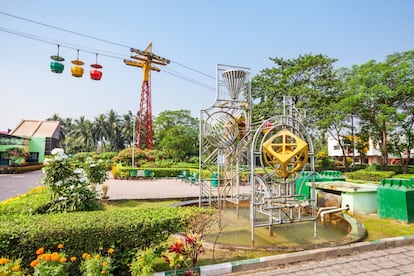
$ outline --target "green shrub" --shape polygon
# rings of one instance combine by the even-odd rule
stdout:
[[[358,180],[370,181],[375,182],[379,182],[384,178],[390,178],[395,175],[395,171],[385,171],[365,170],[359,170],[357,171],[344,173],[347,179]]]
[[[44,166],[41,164],[36,164],[26,163],[24,164],[15,166],[11,166],[5,167],[0,168],[0,173],[7,174],[18,174],[33,171],[39,170]]]
[[[46,187],[39,186],[30,190],[30,191],[24,194],[8,199],[4,201],[0,202],[0,215],[14,215],[19,214],[30,215],[36,212],[36,210],[40,208],[46,204],[50,199],[51,195],[51,191]]]
[[[52,158],[46,158],[44,162],[45,166],[43,169],[46,174],[42,181],[46,185],[48,186],[52,193],[51,201],[41,208],[37,209],[38,213],[51,213],[62,212],[83,211],[98,210],[102,208],[97,199],[98,195],[96,191],[90,187],[90,182],[84,169],[78,167],[79,163],[68,158],[62,149],[56,148],[52,150]],[[106,169],[102,166],[98,166],[96,171],[101,172],[97,176],[103,175],[106,179]],[[96,181],[96,179],[91,180]]]
[[[394,178],[400,178],[409,179],[414,178],[414,174],[397,174],[392,177]]]
[[[65,244],[65,252],[71,256],[81,256],[85,252],[95,252],[101,248],[114,248],[114,266],[117,271],[128,270],[127,264],[132,258],[137,249],[143,249],[167,240],[171,234],[183,231],[191,218],[200,213],[211,212],[211,210],[192,207],[186,208],[157,208],[149,209],[135,208],[113,209],[105,211],[83,212],[43,215],[26,216],[20,215],[0,217],[0,253],[13,258],[21,257],[26,268],[34,258],[34,253],[39,247],[53,248],[60,243]]]

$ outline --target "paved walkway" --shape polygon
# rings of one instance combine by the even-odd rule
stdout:
[[[201,276],[210,275],[251,275],[260,276],[283,275],[414,275],[414,236],[412,237],[400,237],[371,242],[362,242],[345,246],[324,248],[241,261],[201,267]],[[199,186],[173,179],[153,180],[132,180],[134,181],[109,179],[109,195],[111,199],[166,199],[199,197]],[[0,201],[26,192],[33,187],[38,186],[43,175],[40,171],[16,175],[0,175]],[[242,193],[248,193],[248,187],[243,187]],[[155,275],[163,275],[161,272]]]
[[[0,201],[25,193],[32,188],[40,185],[40,180],[43,175],[41,171],[32,171],[34,172],[29,172],[22,174],[0,174]]]
[[[262,267],[267,267],[260,269],[245,271],[241,268],[236,268],[236,272],[224,275],[240,276],[245,275],[265,276],[290,275],[298,276],[303,275],[333,276],[340,275],[371,275],[375,276],[396,275],[414,275],[414,238],[410,240],[406,240],[407,245],[400,245],[401,239],[388,240],[390,248],[381,249],[381,245],[387,241],[378,241],[374,243],[360,243],[366,247],[362,249],[357,246],[353,247],[355,253],[349,252],[349,255],[341,256],[335,255],[343,251],[349,249],[350,246],[330,248],[336,251],[332,257],[326,256],[321,260],[314,260],[321,257],[314,254],[319,250],[304,251],[299,254],[292,253],[292,260],[287,260],[290,254],[285,254],[280,260],[285,259],[285,263],[273,264],[265,262],[260,263]],[[277,258],[272,260],[277,263]]]

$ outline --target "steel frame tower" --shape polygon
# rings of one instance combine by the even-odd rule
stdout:
[[[137,116],[136,135],[135,146],[139,148],[142,146],[143,149],[153,149],[152,113],[152,103],[151,94],[150,75],[151,71],[155,71],[160,72],[160,68],[153,66],[155,64],[164,66],[170,63],[170,60],[163,58],[152,53],[152,41],[144,51],[131,48],[131,52],[136,54],[129,57],[139,61],[133,61],[124,59],[124,64],[132,66],[143,68],[143,78],[140,102],[139,110]]]
[[[227,202],[232,203],[238,210],[241,203],[246,200],[250,201],[251,244],[254,245],[255,227],[267,227],[271,237],[276,225],[309,221],[313,222],[314,228],[314,234],[316,238],[316,197],[314,179],[314,152],[312,140],[304,124],[301,112],[296,108],[290,97],[283,97],[283,115],[275,115],[256,123],[252,123],[252,106],[250,76],[250,68],[218,64],[216,82],[217,97],[214,105],[200,111],[199,185],[200,189],[199,206],[213,206],[220,209],[225,208]],[[304,182],[298,188],[295,183],[301,175],[308,175],[311,181],[310,194],[305,191]],[[242,181],[249,183],[251,189],[250,194],[243,194],[239,188],[243,178],[249,178]]]

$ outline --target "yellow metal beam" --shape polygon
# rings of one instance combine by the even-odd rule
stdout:
[[[152,53],[152,42],[151,42],[144,51],[132,48],[129,50],[133,53],[139,54],[137,55],[131,55],[131,58],[138,60],[139,61],[133,61],[125,59],[124,58],[124,63],[127,65],[144,68],[143,69],[143,81],[148,81],[150,76],[150,71],[155,71],[160,72],[160,68],[151,65],[154,63],[155,64],[164,66],[170,63],[170,60],[163,58]]]

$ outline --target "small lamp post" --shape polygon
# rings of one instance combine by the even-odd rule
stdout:
[[[136,122],[136,118],[134,115],[133,126],[133,133],[132,150],[132,158],[131,156],[132,162],[132,167],[136,166],[135,165],[135,157],[134,159],[135,151],[135,134],[136,130],[135,129]]]

